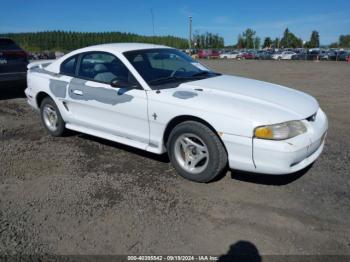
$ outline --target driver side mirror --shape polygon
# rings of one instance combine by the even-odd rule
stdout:
[[[113,87],[120,88],[132,88],[137,86],[131,83],[130,82],[116,79],[112,80],[110,85]]]

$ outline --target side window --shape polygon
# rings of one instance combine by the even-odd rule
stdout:
[[[93,81],[101,82],[109,84],[115,79],[126,82],[136,83],[136,81],[125,65],[121,62],[118,58],[111,54],[99,52],[93,52],[83,55],[81,60],[79,69],[78,76],[85,79],[89,79]]]
[[[79,56],[72,56],[74,57],[69,58],[66,60],[61,64],[60,73],[66,75],[75,75],[76,66],[77,62],[77,57]]]

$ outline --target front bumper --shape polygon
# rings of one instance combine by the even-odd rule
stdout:
[[[227,149],[230,168],[251,172],[269,174],[286,174],[293,173],[305,168],[311,164],[319,157],[323,150],[328,127],[328,121],[326,116],[323,111],[319,108],[315,121],[311,122],[304,120],[306,126],[308,131],[304,134],[290,139],[278,141],[253,138],[241,137],[224,134],[222,138]]]

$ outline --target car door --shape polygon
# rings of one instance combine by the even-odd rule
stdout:
[[[127,68],[117,57],[112,54],[103,52],[89,52],[80,55],[79,62],[77,68],[76,75],[70,82],[68,89],[68,105],[75,123],[80,126],[105,134],[124,138],[147,145],[149,138],[149,127],[147,111],[147,96],[145,90],[140,86]],[[112,80],[117,80],[119,84],[118,88],[111,85]]]

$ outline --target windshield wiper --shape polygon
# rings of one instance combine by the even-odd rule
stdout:
[[[165,81],[176,80],[189,80],[198,77],[210,75],[222,75],[219,73],[208,71],[203,71],[194,74],[190,76],[171,76],[163,77],[151,80],[150,82],[149,80],[149,84],[157,84]]]
[[[204,76],[211,75],[219,75],[221,74],[209,71],[203,71],[196,73],[191,76],[192,77]]]
[[[186,79],[187,77],[171,76],[167,76],[169,77],[165,77],[159,78],[149,81],[149,84],[154,84],[160,82],[171,80],[175,80]]]

